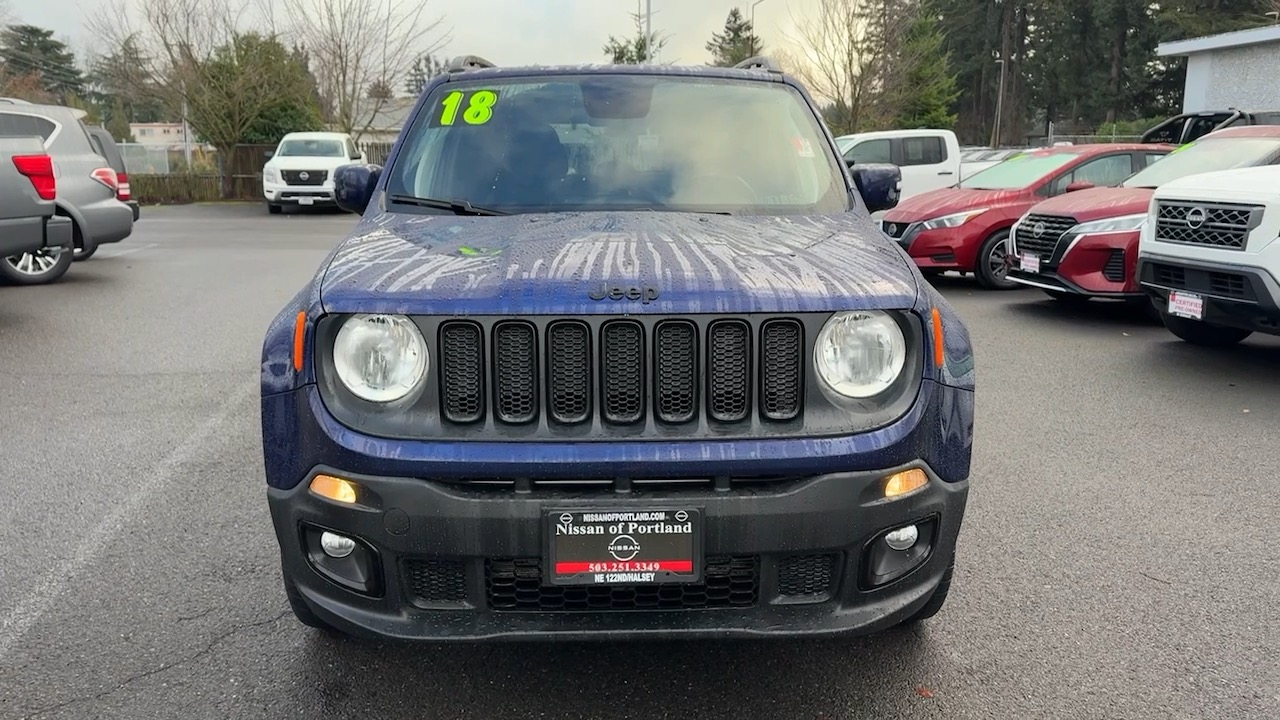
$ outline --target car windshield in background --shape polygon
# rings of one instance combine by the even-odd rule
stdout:
[[[416,198],[462,203],[500,212],[521,212],[626,209],[730,213],[795,214],[843,212],[850,206],[842,168],[826,143],[819,123],[799,93],[784,84],[719,79],[617,75],[592,75],[477,82],[449,82],[434,90],[406,135],[387,182],[390,198]]]
[[[1182,149],[1174,151],[1131,177],[1123,183],[1123,187],[1140,188],[1155,188],[1188,175],[1260,165],[1280,151],[1280,138],[1266,137],[1236,137],[1230,138],[1202,139]]]
[[[341,157],[345,156],[343,142],[335,140],[293,139],[284,141],[275,155],[283,157]]]
[[[1015,156],[974,174],[960,183],[961,188],[984,190],[1000,190],[1021,189],[1029,186],[1046,175],[1068,164],[1080,156],[1078,154],[1062,152],[1038,155],[1030,153]]]

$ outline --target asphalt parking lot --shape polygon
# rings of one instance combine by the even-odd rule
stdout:
[[[945,610],[918,629],[853,640],[773,643],[673,643],[408,647],[329,639],[295,622],[284,599],[262,477],[257,388],[261,340],[270,319],[309,277],[355,218],[336,214],[268,216],[259,205],[146,208],[132,238],[73,268],[61,283],[41,288],[0,288],[0,465],[5,471],[0,521],[0,716],[17,718],[178,717],[705,718],[1280,717],[1280,556],[1272,542],[1280,519],[1280,340],[1258,336],[1227,352],[1196,349],[1133,314],[1103,304],[1084,313],[1057,306],[1036,290],[984,293],[968,280],[938,281],[969,326],[977,347],[978,393],[973,483],[955,585]]]

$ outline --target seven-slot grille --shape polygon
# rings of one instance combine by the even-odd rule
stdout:
[[[1054,255],[1057,245],[1065,233],[1077,224],[1074,218],[1061,216],[1037,215],[1030,215],[1019,222],[1015,238],[1015,245],[1018,253],[1032,253],[1039,256],[1043,262],[1049,262]]]
[[[284,182],[289,185],[302,186],[316,186],[323,185],[328,176],[328,170],[282,170],[281,175]],[[306,177],[301,177],[304,173]]]
[[[571,426],[598,421],[608,426],[632,426],[644,423],[650,414],[661,425],[680,425],[697,420],[702,415],[720,424],[749,422],[756,407],[762,420],[785,422],[799,418],[804,405],[805,328],[797,318],[771,318],[755,324],[739,318],[718,318],[702,326],[682,318],[661,319],[649,325],[633,319],[611,319],[594,328],[582,321],[568,318],[552,320],[541,329],[523,320],[499,320],[487,332],[481,324],[470,320],[447,320],[439,329],[440,412],[445,421],[458,424],[479,423],[489,411],[500,424],[525,425],[544,418],[551,423]]]
[[[1250,231],[1261,223],[1263,205],[1254,205],[1158,200],[1157,205],[1156,241],[1198,245],[1228,249],[1244,249]]]

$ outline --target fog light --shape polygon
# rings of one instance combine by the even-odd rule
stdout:
[[[344,558],[350,555],[355,550],[356,544],[352,538],[325,531],[320,538],[320,543],[323,550],[328,556],[337,559]],[[914,527],[912,527],[913,534],[912,538],[914,542]]]
[[[885,537],[885,542],[892,550],[903,551],[910,549],[917,541],[919,534],[917,527],[913,524],[890,532]]]

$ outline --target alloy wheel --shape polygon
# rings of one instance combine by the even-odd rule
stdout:
[[[51,251],[42,250],[37,252],[32,252],[6,257],[5,261],[18,272],[30,276],[40,276],[52,270],[57,263],[62,250]]]

